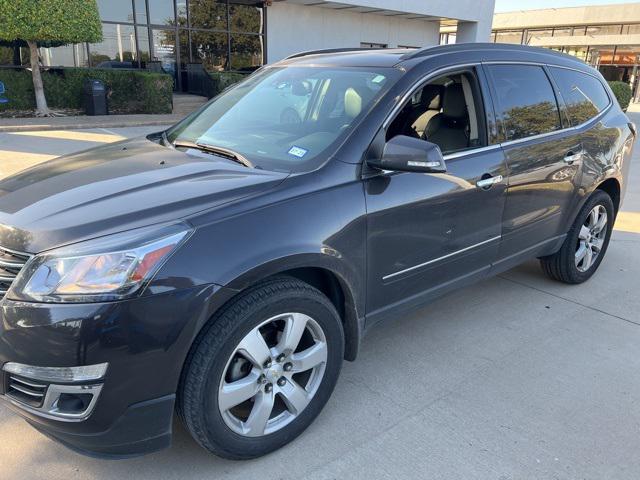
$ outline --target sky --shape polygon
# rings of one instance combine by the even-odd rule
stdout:
[[[554,8],[590,5],[600,5],[622,3],[637,3],[638,0],[554,0],[496,0],[495,12],[500,12],[547,8]]]

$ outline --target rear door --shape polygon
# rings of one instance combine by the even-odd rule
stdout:
[[[499,259],[507,259],[521,253],[534,254],[566,232],[567,217],[575,200],[575,193],[580,180],[583,147],[580,135],[570,127],[561,98],[545,65],[504,64],[485,65],[492,86],[499,131],[502,136],[502,145],[509,171],[509,182],[505,207]]]

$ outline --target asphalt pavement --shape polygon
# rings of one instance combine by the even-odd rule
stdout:
[[[640,474],[640,221],[640,145],[635,154],[627,196],[606,257],[597,274],[586,284],[570,287],[547,279],[533,260],[502,275],[451,294],[411,314],[375,327],[365,340],[357,362],[346,363],[334,395],[314,424],[294,443],[264,458],[243,462],[222,461],[199,448],[176,419],[174,444],[170,450],[135,459],[116,461],[98,460],[77,455],[38,433],[5,407],[0,405],[0,480],[11,479],[243,479],[465,479],[521,480],[528,479],[593,479],[638,480]],[[0,133],[0,177],[59,154],[156,130],[152,128]],[[632,113],[631,118],[640,125],[640,114]]]

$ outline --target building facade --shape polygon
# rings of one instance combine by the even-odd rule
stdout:
[[[498,43],[516,43],[555,49],[575,56],[599,69],[607,80],[618,80],[627,82],[632,86],[635,98],[640,97],[638,77],[640,64],[640,3],[517,11],[495,14],[491,39]]]
[[[174,76],[177,89],[186,90],[188,79],[187,71],[190,64],[201,64],[207,71],[250,71],[267,62],[271,63],[299,51],[328,48],[357,47],[420,47],[439,44],[441,24],[457,29],[459,42],[486,41],[490,35],[494,0],[434,0],[427,2],[423,0],[272,0],[259,2],[254,0],[97,0],[103,27],[103,41],[98,44],[76,44],[53,48],[41,48],[42,64],[52,67],[149,68],[161,69]],[[28,65],[27,49],[15,47],[0,47],[0,66]]]

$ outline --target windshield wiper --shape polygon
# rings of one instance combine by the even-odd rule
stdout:
[[[200,150],[206,152],[216,154],[232,160],[240,164],[249,168],[255,168],[251,161],[241,154],[232,150],[226,148],[208,144],[195,142],[184,140],[177,140],[172,143],[173,147],[191,148]]]

